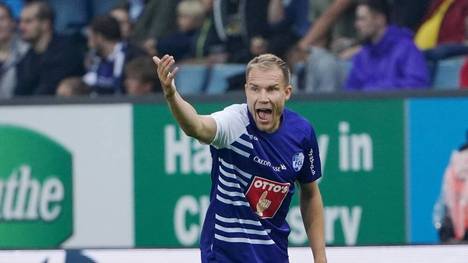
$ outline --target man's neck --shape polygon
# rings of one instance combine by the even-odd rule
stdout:
[[[371,40],[374,45],[381,41],[382,37],[383,38],[388,27],[386,26],[378,30],[375,36],[373,36]]]
[[[33,44],[33,48],[36,52],[37,53],[44,53],[52,39],[52,32],[48,32],[41,36],[37,42]]]
[[[118,42],[110,41],[109,42],[103,43],[103,47],[102,52],[103,50],[103,58],[107,58],[113,53],[114,49]]]

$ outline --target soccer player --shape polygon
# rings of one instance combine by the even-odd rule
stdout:
[[[301,187],[300,204],[302,216],[315,262],[326,262],[324,235],[323,206],[319,189],[316,180],[322,175],[316,136],[309,122],[297,114],[285,108],[285,102],[291,97],[290,72],[285,62],[274,55],[265,54],[254,58],[247,64],[245,90],[247,103],[231,105],[223,110],[207,116],[199,115],[193,107],[181,97],[176,88],[174,81],[177,71],[174,58],[168,55],[153,58],[166,100],[173,115],[186,134],[210,145],[213,162],[211,177],[212,183],[209,208],[206,215],[201,237],[201,262],[288,262],[287,243],[290,229],[285,219],[295,190],[295,181]]]

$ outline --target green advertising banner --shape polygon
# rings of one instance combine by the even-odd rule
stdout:
[[[43,135],[31,130],[19,127],[6,125],[0,125],[0,248],[55,248],[73,234],[72,175],[72,160],[70,152],[56,142]]]
[[[287,106],[308,118],[314,125],[318,139],[324,174],[320,184],[325,206],[326,240],[328,244],[339,245],[405,243],[404,180],[404,119],[403,100],[371,100],[373,101],[291,102]],[[197,247],[202,224],[209,201],[211,160],[209,148],[184,135],[179,129],[165,105],[134,105],[134,137],[135,247]],[[307,245],[307,237],[304,232],[297,197],[290,209],[288,220],[291,227],[290,243],[293,247]],[[221,109],[227,104],[200,104],[195,106],[200,113],[210,113]]]
[[[403,100],[378,100],[366,101],[352,101],[305,103],[294,103],[289,106],[307,117],[314,125],[318,138],[322,164],[324,168],[324,176],[320,183],[325,207],[325,231],[327,243],[335,245],[376,244],[392,244],[405,242],[404,154],[404,105]]]
[[[204,215],[209,203],[211,159],[209,148],[188,137],[180,131],[166,105],[134,105],[134,145],[135,229],[135,247],[161,246],[166,247],[197,246]],[[208,113],[221,109],[223,105],[199,105],[197,108],[200,113]]]

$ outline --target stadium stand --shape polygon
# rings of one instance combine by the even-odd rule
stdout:
[[[176,83],[179,92],[183,95],[190,95],[199,94],[203,92],[206,85],[206,81],[208,72],[208,68],[204,65],[181,65],[177,74]]]
[[[455,58],[447,59],[439,61],[436,67],[433,79],[432,87],[435,89],[458,89],[459,83],[459,75],[460,69],[463,63],[463,57],[457,57]]]
[[[207,94],[221,94],[225,93],[229,86],[228,79],[233,76],[240,74],[245,71],[245,64],[217,64],[210,68],[210,76],[208,81],[208,85],[206,91]]]

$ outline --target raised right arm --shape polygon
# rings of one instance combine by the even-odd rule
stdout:
[[[165,54],[161,59],[155,56],[153,58],[164,95],[171,111],[176,120],[182,129],[187,135],[207,144],[212,142],[216,134],[216,122],[212,117],[199,115],[191,104],[184,100],[177,91],[174,80],[176,74],[178,70],[177,66],[173,69],[175,62],[174,57]]]

